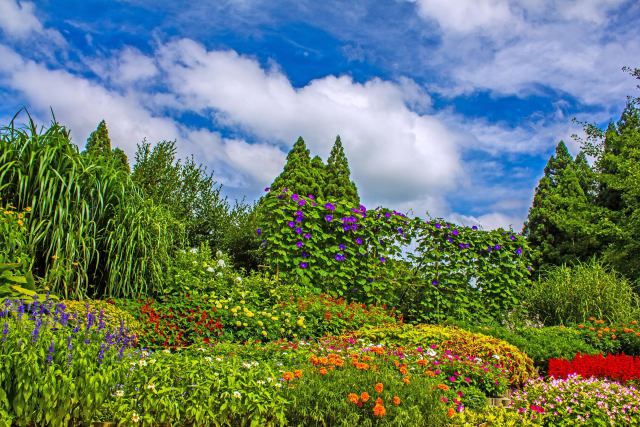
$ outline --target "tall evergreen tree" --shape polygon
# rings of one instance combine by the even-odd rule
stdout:
[[[584,151],[580,151],[575,160],[576,173],[582,189],[589,202],[594,204],[597,193],[598,185],[597,178],[597,174],[589,164],[587,160],[587,157]]]
[[[538,269],[579,260],[588,259],[599,246],[598,235],[592,224],[598,216],[598,212],[590,204],[579,179],[578,168],[569,153],[565,144],[561,141],[556,148],[555,155],[550,158],[545,169],[545,174],[539,182],[523,231],[536,254],[535,263]]]
[[[122,149],[118,148],[112,149],[111,141],[109,135],[106,123],[103,119],[98,125],[95,131],[90,134],[85,147],[85,153],[90,156],[103,158],[108,161],[113,161],[123,170],[129,173],[130,169],[127,156]]]
[[[272,183],[271,189],[275,191],[280,191],[285,188],[302,195],[307,195],[311,194],[317,196],[319,192],[323,187],[323,182],[317,182],[318,176],[314,173],[314,169],[310,155],[310,151],[307,147],[302,137],[299,137],[288,154],[286,163],[282,172]]]
[[[360,201],[356,185],[350,178],[350,170],[347,158],[344,151],[340,136],[337,136],[331,151],[327,162],[325,195],[326,199],[345,200],[359,205]]]

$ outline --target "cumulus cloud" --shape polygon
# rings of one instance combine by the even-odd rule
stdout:
[[[454,1],[444,0],[417,0],[419,14],[427,19],[434,19],[444,31],[467,32],[478,29],[491,29],[503,25],[513,18],[507,0],[458,0]]]
[[[41,22],[35,14],[35,7],[33,3],[24,1],[20,2],[16,0],[4,0],[0,2],[0,30],[10,38],[24,41],[35,36],[46,37],[50,43],[58,45],[64,44],[64,39],[57,31],[45,28]]]

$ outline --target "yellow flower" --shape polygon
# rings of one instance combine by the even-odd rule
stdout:
[[[264,330],[263,329],[262,334],[265,338],[267,336],[267,332],[268,331]]]
[[[239,321],[236,321],[236,325],[237,327],[241,327],[242,325],[243,324]]]

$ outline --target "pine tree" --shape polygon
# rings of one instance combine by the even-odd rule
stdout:
[[[598,185],[597,178],[597,174],[589,164],[586,155],[584,151],[580,151],[575,160],[576,173],[582,189],[589,202],[594,203],[597,195]]]
[[[272,191],[281,191],[286,188],[294,192],[305,196],[310,194],[316,196],[318,191],[323,187],[323,182],[317,182],[317,178],[313,172],[313,167],[309,151],[302,137],[299,137],[288,154],[286,163],[282,172],[274,181],[271,186]]]
[[[338,200],[345,200],[358,205],[360,201],[356,185],[350,178],[350,170],[347,158],[344,151],[340,137],[337,136],[329,157],[327,162],[325,196],[327,199]]]
[[[556,148],[555,155],[550,158],[545,169],[545,174],[539,182],[523,231],[536,254],[535,263],[538,269],[589,258],[600,246],[597,230],[594,229],[594,222],[600,213],[590,203],[584,191],[579,178],[578,168],[569,153],[565,144],[561,141]]]
[[[98,125],[96,130],[91,133],[87,141],[85,148],[85,153],[90,156],[95,157],[100,157],[108,161],[113,161],[123,170],[129,173],[130,169],[127,156],[122,149],[118,148],[112,149],[111,142],[106,123],[103,119]]]

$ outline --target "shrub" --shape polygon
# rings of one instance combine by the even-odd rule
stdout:
[[[626,322],[631,321],[638,307],[638,301],[628,280],[616,272],[605,267],[597,261],[593,260],[587,263],[579,263],[574,266],[559,266],[546,271],[542,278],[530,288],[526,298],[526,305],[531,315],[536,316],[547,325],[555,325],[585,322],[589,316],[595,316],[599,319],[605,319],[610,322]],[[571,294],[571,298],[566,297]]]
[[[578,376],[570,376],[566,379],[533,380],[526,384],[523,390],[515,392],[512,396],[511,411],[518,413],[523,420],[534,419],[545,425],[637,425],[638,414],[640,405],[640,392],[633,387],[627,387],[615,382],[593,378],[589,379],[583,379]]]
[[[502,340],[484,335],[467,331],[456,327],[432,325],[397,325],[393,327],[379,328],[363,328],[356,333],[357,336],[383,343],[395,343],[399,345],[410,345],[426,347],[432,344],[436,344],[462,357],[479,358],[483,360],[490,360],[494,359],[508,371],[509,381],[511,385],[519,385],[536,376],[537,372],[530,357],[514,346]]]

